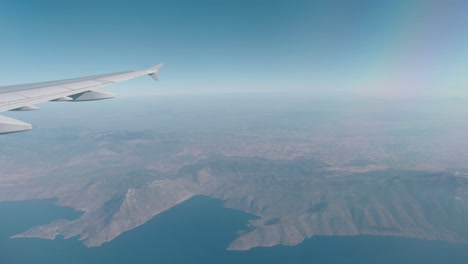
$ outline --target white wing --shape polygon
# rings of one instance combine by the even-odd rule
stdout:
[[[38,109],[34,104],[50,101],[83,101],[109,99],[115,97],[115,95],[101,90],[99,88],[116,83],[132,79],[146,75],[150,75],[153,79],[158,80],[158,71],[164,64],[159,64],[149,69],[142,71],[130,71],[100,75],[71,79],[57,81],[29,84],[0,87],[0,112],[9,111],[29,111]],[[0,115],[0,134],[18,132],[32,129],[31,125],[24,122]]]

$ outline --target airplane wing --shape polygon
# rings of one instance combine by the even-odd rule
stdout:
[[[115,94],[110,93],[100,90],[101,87],[128,80],[147,75],[151,76],[155,80],[159,79],[158,71],[164,64],[159,64],[149,69],[141,71],[130,71],[99,75],[56,81],[28,84],[0,87],[0,112],[9,111],[29,111],[38,109],[34,104],[50,101],[68,101],[72,102],[98,100],[113,98]],[[15,119],[0,115],[0,134],[19,132],[32,129],[32,125]]]

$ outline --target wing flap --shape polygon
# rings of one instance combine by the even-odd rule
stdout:
[[[4,134],[18,132],[24,131],[32,129],[32,125],[19,120],[0,115],[0,134]]]

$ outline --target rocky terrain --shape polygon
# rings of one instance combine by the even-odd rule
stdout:
[[[121,129],[92,129],[65,127],[32,131],[27,137],[16,135],[0,138],[0,201],[58,198],[58,205],[71,207],[83,212],[80,218],[71,221],[58,219],[48,225],[35,227],[15,236],[53,239],[59,235],[67,238],[78,237],[87,246],[99,246],[126,231],[141,225],[160,213],[196,195],[204,195],[222,200],[224,206],[250,213],[259,217],[249,223],[249,229],[239,231],[239,236],[228,248],[232,250],[246,250],[257,246],[295,245],[314,235],[388,235],[462,242],[468,242],[468,165],[466,158],[468,140],[464,140],[468,126],[460,122],[462,115],[451,112],[441,116],[427,111],[369,112],[356,107],[325,110],[321,104],[319,110],[305,106],[299,111],[265,111],[247,112],[239,109],[214,112],[200,106],[193,113],[179,110],[171,114],[172,120],[154,116],[158,129],[125,130]],[[200,118],[194,123],[193,116]]]

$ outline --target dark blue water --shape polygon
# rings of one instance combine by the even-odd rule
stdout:
[[[52,205],[54,200],[0,203],[0,264],[57,263],[224,263],[378,263],[453,263],[468,264],[468,244],[459,244],[390,237],[361,236],[357,237],[314,237],[295,247],[278,246],[270,248],[261,248],[240,252],[226,251],[225,249],[236,236],[236,231],[245,228],[248,220],[253,216],[237,211],[223,208],[218,201],[204,197],[196,197],[156,217],[144,225],[123,234],[113,241],[98,248],[86,248],[76,239],[51,241],[39,239],[7,239],[12,235],[25,230],[32,226],[47,223],[58,218],[75,219],[80,214],[68,208],[62,208]]]

